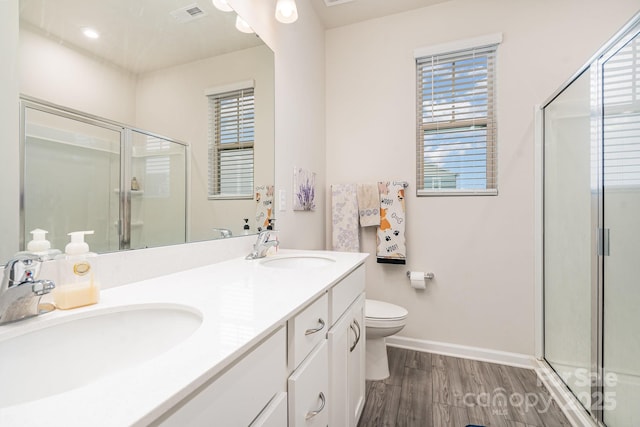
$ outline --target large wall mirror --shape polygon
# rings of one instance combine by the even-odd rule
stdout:
[[[54,211],[68,212],[68,225],[48,234],[54,248],[63,250],[67,232],[93,228],[99,236],[86,239],[96,252],[206,240],[252,233],[257,231],[255,187],[272,188],[274,177],[274,54],[256,34],[236,30],[236,13],[218,11],[209,0],[20,0],[20,91],[26,101],[22,106],[24,167],[21,198],[22,248],[30,238],[29,229],[53,227],[48,220]],[[123,247],[113,235],[123,226],[121,193],[128,192],[129,242]],[[234,151],[217,150],[210,159],[210,145],[218,131],[222,142],[239,149]],[[51,188],[63,186],[66,181],[74,189],[69,197],[47,197]],[[239,122],[251,122],[250,132],[224,120],[226,114],[235,114]],[[126,125],[128,135],[116,135],[110,126]],[[42,142],[67,138],[76,142],[53,145]],[[123,154],[119,141],[126,137],[129,160]],[[178,172],[174,178],[160,170],[170,165]],[[40,199],[55,199],[55,207],[38,205]],[[245,89],[251,94],[251,111],[246,110]],[[220,181],[229,168],[240,177],[228,174],[226,184]],[[97,31],[99,38],[86,37],[88,28]],[[101,194],[89,200],[72,194]],[[85,186],[83,181],[101,181],[103,185]],[[74,112],[91,120],[75,120]],[[13,254],[0,254],[0,260],[6,260]],[[53,129],[54,137],[42,137]],[[249,218],[249,232],[245,228],[245,218]],[[162,235],[172,229],[173,237]],[[232,94],[229,100],[220,94]],[[254,164],[248,173],[247,164]]]

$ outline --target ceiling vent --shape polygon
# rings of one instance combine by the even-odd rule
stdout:
[[[355,0],[324,0],[324,2],[328,7],[335,6],[341,4],[352,2]]]
[[[177,22],[182,23],[188,22],[193,20],[198,19],[207,15],[197,4],[192,4],[170,12],[171,16],[175,18]]]

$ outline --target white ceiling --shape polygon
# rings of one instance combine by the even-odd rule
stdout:
[[[20,15],[21,23],[62,43],[72,45],[100,59],[108,61],[137,74],[210,57],[263,44],[257,36],[240,32],[235,29],[235,13],[219,12],[209,0],[20,0]],[[175,10],[196,3],[207,15],[185,23],[180,23],[169,13]],[[93,27],[102,34],[98,40],[91,40],[82,35],[82,27]]]
[[[219,12],[209,0],[19,0],[21,24],[45,35],[63,44],[68,44],[89,54],[137,74],[177,65],[264,44],[256,35],[241,33],[235,29],[235,13]],[[441,3],[449,0],[353,0],[327,7],[324,0],[297,0],[310,2],[326,28],[332,28]],[[185,23],[179,23],[170,13],[175,10],[192,4],[196,5],[206,13],[204,17]],[[82,27],[93,27],[101,33],[99,40],[91,40],[82,35]]]
[[[326,28],[333,28],[398,13],[429,6],[448,1],[449,0],[355,0],[342,3],[338,0],[334,6],[327,6],[324,0],[311,0],[313,7]]]

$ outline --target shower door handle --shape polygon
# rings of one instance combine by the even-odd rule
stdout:
[[[606,228],[598,228],[598,256],[610,256],[610,229]]]

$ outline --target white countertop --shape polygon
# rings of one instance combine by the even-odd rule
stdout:
[[[308,272],[265,267],[260,260],[248,261],[241,258],[113,288],[102,292],[99,304],[67,311],[60,310],[12,324],[0,326],[0,347],[10,337],[41,328],[64,317],[95,310],[117,310],[124,306],[143,304],[175,304],[187,306],[201,312],[203,319],[201,326],[188,338],[173,348],[145,362],[103,377],[89,384],[52,396],[0,409],[0,426],[93,426],[147,425],[171,408],[183,398],[227,367],[239,357],[281,326],[292,316],[365,261],[367,254],[320,251],[294,251],[280,250],[278,256],[300,255],[309,254],[334,258],[336,262],[327,267],[315,268]],[[46,363],[47,353],[56,349],[42,348],[42,361]],[[1,387],[12,387],[4,382]]]

